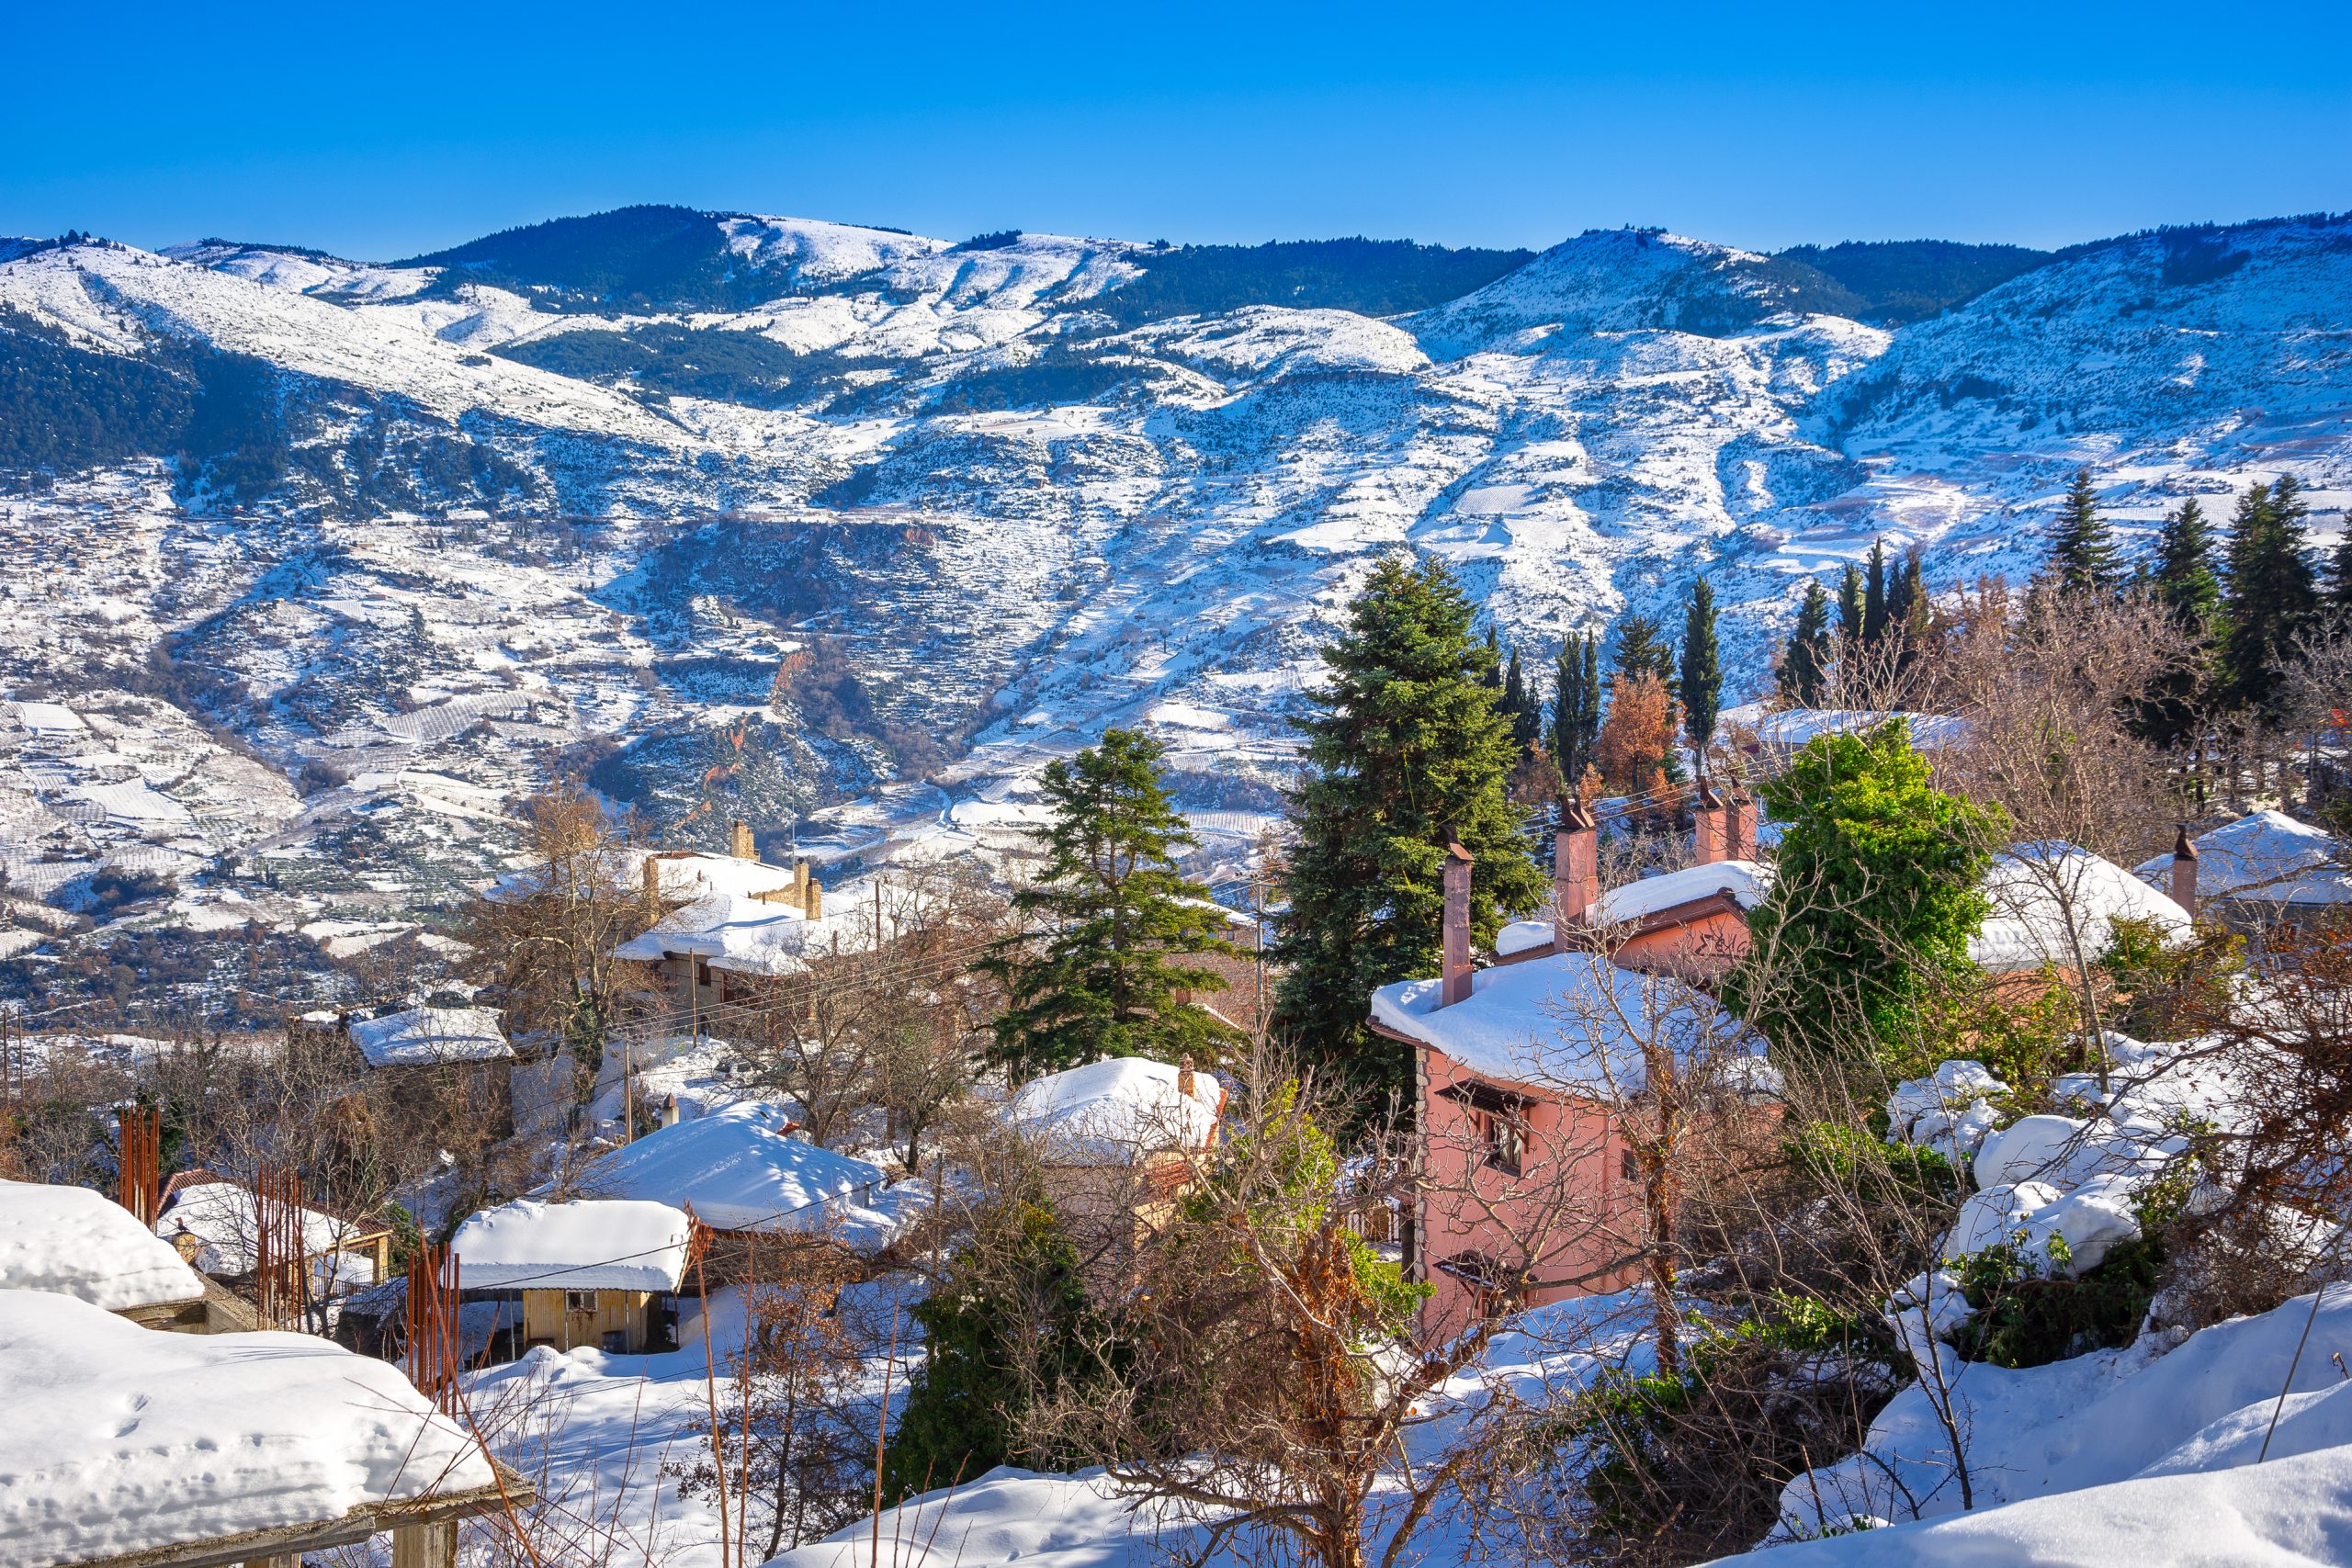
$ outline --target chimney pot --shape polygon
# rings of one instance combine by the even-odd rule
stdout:
[[[1454,835],[1449,833],[1442,866],[1442,959],[1440,1007],[1449,1007],[1467,998],[1472,993],[1472,964],[1470,929],[1470,902],[1473,858]]]
[[[2186,833],[2186,824],[2178,824],[2170,869],[2168,891],[2172,898],[2193,919],[2198,913],[2199,886],[2198,863],[2199,852]]]

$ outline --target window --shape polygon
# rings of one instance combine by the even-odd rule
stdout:
[[[1484,1163],[1514,1177],[1524,1174],[1527,1132],[1524,1100],[1478,1083],[1459,1083],[1443,1091],[1467,1109],[1473,1134],[1481,1150]]]
[[[1639,1162],[1634,1151],[1627,1147],[1621,1152],[1621,1179],[1629,1183],[1637,1183],[1642,1179]]]
[[[569,1313],[591,1313],[597,1309],[597,1292],[592,1291],[565,1291],[565,1310]]]

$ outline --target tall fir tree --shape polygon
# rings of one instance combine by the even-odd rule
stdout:
[[[1653,676],[1670,682],[1675,674],[1675,651],[1656,618],[1639,614],[1629,614],[1619,620],[1612,635],[1612,660],[1616,673],[1623,677]]]
[[[1682,708],[1685,732],[1703,775],[1705,752],[1713,738],[1721,705],[1722,674],[1713,596],[1711,584],[1702,577],[1693,586],[1686,610],[1678,692]]]
[[[1603,690],[1600,673],[1600,638],[1597,633],[1571,633],[1564,645],[1556,665],[1551,749],[1565,783],[1572,791],[1594,760],[1595,748],[1602,718]]]
[[[2210,634],[2217,619],[2222,599],[2220,581],[2214,567],[2214,542],[2211,525],[2196,496],[2189,496],[2178,510],[2165,516],[2155,548],[2152,590],[2158,603],[2164,605],[2184,629],[2200,637]]]
[[[1866,621],[1866,592],[1863,576],[1859,567],[1849,561],[1841,573],[1838,598],[1838,633],[1843,643],[1849,649],[1859,644],[1862,638]]]
[[[2109,529],[2099,512],[2088,468],[2076,470],[2052,525],[2041,575],[2068,592],[2110,593],[2120,587],[2124,575]]]
[[[1895,619],[1895,631],[1904,639],[1905,663],[1919,658],[1931,639],[1935,627],[1935,607],[1924,585],[1924,560],[1918,546],[1906,552],[1901,576],[1903,611]]]
[[[2327,587],[2327,615],[2331,632],[2337,636],[2352,635],[2352,527],[2347,527],[2338,542],[2333,554]]]
[[[1486,660],[1481,678],[1482,682],[1499,695],[1503,683],[1503,666],[1498,627],[1490,621],[1485,634],[1484,643],[1486,653]]]
[[[1005,982],[1010,1002],[995,1027],[998,1057],[1023,1077],[1114,1056],[1148,1055],[1171,1062],[1189,1053],[1209,1057],[1231,1030],[1180,994],[1225,989],[1226,980],[1204,958],[1237,951],[1223,936],[1224,916],[1207,902],[1207,887],[1180,874],[1175,857],[1195,842],[1168,797],[1161,773],[1162,744],[1136,731],[1107,729],[1099,745],[1047,765],[1040,778],[1050,816],[1035,835],[1045,861],[1038,877],[1012,900],[1033,929],[1001,943],[984,965]]]
[[[2253,486],[2242,496],[2232,523],[2219,674],[2220,697],[2231,708],[2259,715],[2267,712],[2297,640],[2312,626],[2318,608],[2317,586],[2302,523],[2309,510],[2292,476],[2284,476],[2271,487]]]
[[[1272,958],[1286,970],[1277,993],[1274,1029],[1309,1059],[1339,1071],[1351,1086],[1379,1095],[1410,1087],[1409,1053],[1365,1028],[1371,991],[1383,984],[1437,972],[1442,953],[1442,864],[1449,832],[1474,855],[1471,919],[1475,941],[1489,942],[1505,916],[1532,909],[1544,897],[1545,879],[1531,856],[1503,785],[1513,761],[1509,728],[1483,678],[1483,650],[1471,631],[1473,608],[1442,561],[1391,557],[1377,566],[1351,608],[1345,630],[1323,653],[1329,675],[1313,715],[1295,721],[1305,736],[1303,775],[1291,799],[1296,839],[1285,886],[1290,904]]]
[[[1819,707],[1823,702],[1832,659],[1829,599],[1818,579],[1809,580],[1796,619],[1775,675],[1779,691],[1784,701],[1800,707]]]
[[[1908,630],[1919,586],[1917,558],[1908,558],[1896,563],[1890,575],[1885,613],[1887,634],[1900,637]]]
[[[1875,648],[1883,640],[1887,626],[1887,582],[1883,539],[1874,541],[1869,558],[1863,604],[1861,641],[1867,647]]]

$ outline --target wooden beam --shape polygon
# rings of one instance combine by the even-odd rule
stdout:
[[[451,1520],[435,1523],[406,1525],[393,1529],[391,1539],[391,1568],[457,1568],[457,1522]]]
[[[537,1500],[530,1483],[503,1464],[497,1464],[505,1495],[495,1485],[356,1508],[339,1519],[291,1525],[177,1543],[58,1566],[62,1568],[246,1568],[256,1563],[264,1568],[298,1567],[304,1554],[362,1542],[389,1529],[396,1539],[413,1529],[447,1528],[453,1551],[457,1519],[499,1513],[510,1503],[518,1509]],[[425,1558],[424,1568],[445,1568],[441,1559]]]

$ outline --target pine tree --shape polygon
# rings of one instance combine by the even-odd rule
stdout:
[[[1675,653],[1672,645],[1665,639],[1657,618],[1631,613],[1621,619],[1614,631],[1612,656],[1616,673],[1622,677],[1655,676],[1662,681],[1671,681],[1675,672]]]
[[[1833,654],[1830,645],[1829,599],[1818,579],[1810,579],[1795,622],[1777,671],[1778,688],[1784,700],[1799,707],[1818,707],[1823,700]]]
[[[1703,774],[1705,750],[1713,739],[1720,709],[1722,672],[1716,630],[1716,615],[1711,584],[1703,577],[1695,582],[1687,606],[1679,684],[1685,732]]]
[[[2287,475],[2267,490],[2256,484],[2242,495],[2232,523],[2224,618],[2227,627],[2221,649],[2219,681],[2221,700],[2241,711],[2257,712],[2267,708],[2298,638],[2312,626],[2318,608],[2317,588],[2302,525],[2308,509],[2292,477]]]
[[[1292,798],[1297,839],[1285,886],[1291,902],[1273,958],[1287,969],[1277,996],[1275,1029],[1311,1059],[1338,1069],[1353,1087],[1379,1094],[1409,1087],[1409,1055],[1364,1027],[1372,989],[1399,979],[1435,973],[1441,959],[1442,869],[1449,831],[1473,854],[1473,938],[1490,942],[1505,914],[1532,910],[1544,897],[1544,876],[1531,857],[1503,787],[1513,760],[1509,728],[1484,681],[1483,651],[1471,632],[1472,607],[1442,561],[1393,557],[1378,565],[1351,608],[1347,627],[1323,655],[1329,677],[1317,700],[1320,711],[1296,722],[1306,737],[1303,776]]]
[[[1592,762],[1601,720],[1602,687],[1600,671],[1600,639],[1597,633],[1572,633],[1565,643],[1557,663],[1551,745],[1555,759],[1566,783],[1572,788]]]
[[[1933,602],[1924,587],[1923,558],[1916,545],[1906,556],[1902,577],[1905,609],[1895,626],[1904,642],[1905,663],[1917,658],[1928,646],[1935,632],[1935,611]]]
[[[1482,682],[1499,694],[1502,688],[1502,663],[1498,629],[1491,622],[1486,630],[1484,642],[1486,658],[1481,675]]]
[[[1874,542],[1869,559],[1866,586],[1863,598],[1862,642],[1865,647],[1875,648],[1883,640],[1887,624],[1887,585],[1883,543],[1882,539]]]
[[[1849,649],[1858,645],[1862,637],[1866,620],[1865,589],[1861,570],[1849,561],[1841,573],[1838,601],[1838,629],[1842,642]]]
[[[2109,530],[2098,511],[2087,468],[2077,469],[2052,525],[2042,574],[2068,592],[2110,593],[2120,585],[2123,575]]]
[[[1207,888],[1178,873],[1174,857],[1194,841],[1166,794],[1161,775],[1162,744],[1138,732],[1107,729],[1098,746],[1046,766],[1040,778],[1052,817],[1036,833],[1046,863],[1036,880],[1012,898],[1035,929],[1001,943],[984,966],[1005,981],[1010,1003],[996,1026],[998,1056],[1023,1076],[1114,1056],[1148,1055],[1170,1062],[1188,1053],[1209,1056],[1230,1032],[1205,1010],[1177,998],[1180,992],[1223,990],[1225,978],[1199,959],[1237,951],[1222,936],[1223,916],[1207,903]]]

